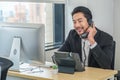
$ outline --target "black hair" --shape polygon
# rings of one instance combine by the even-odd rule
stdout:
[[[90,10],[86,7],[82,6],[77,6],[79,7],[74,8],[71,14],[73,16],[75,13],[82,12],[87,19],[87,21],[92,20],[92,14]]]

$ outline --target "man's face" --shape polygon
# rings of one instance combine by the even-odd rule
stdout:
[[[87,20],[82,12],[77,12],[79,13],[76,13],[72,16],[74,27],[77,33],[80,35],[85,32],[89,25],[88,24]]]

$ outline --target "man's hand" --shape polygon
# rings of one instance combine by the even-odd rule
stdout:
[[[88,33],[89,31],[88,37],[89,38],[87,38],[90,43],[90,45],[93,45],[95,42],[94,36],[96,35],[97,31],[94,24],[93,23],[93,27],[89,27],[87,31]]]

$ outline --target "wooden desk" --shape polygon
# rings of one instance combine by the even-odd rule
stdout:
[[[102,69],[89,67],[86,67],[86,70],[83,72],[76,72],[73,74],[68,74],[60,73],[54,74],[52,71],[54,70],[50,69],[44,68],[42,69],[45,71],[36,73],[24,72],[20,72],[8,71],[8,75],[11,76],[19,77],[24,78],[35,80],[105,80],[115,75],[116,73],[117,75],[117,71],[115,70]]]

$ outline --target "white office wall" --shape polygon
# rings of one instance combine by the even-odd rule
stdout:
[[[46,15],[46,19],[45,32],[46,33],[45,36],[45,43],[53,42],[53,24],[54,26],[53,21],[54,20],[53,17],[54,17],[53,10],[53,4],[49,3],[51,4],[47,4],[46,7],[46,12],[50,12],[49,13],[49,16],[48,13],[44,15]]]
[[[111,34],[112,36],[113,34],[113,0],[67,0],[65,1],[66,5],[66,11],[65,9],[66,13],[66,23],[65,25],[66,29],[65,27],[66,31],[66,36],[67,36],[70,29],[73,28],[71,13],[74,7],[79,6],[85,6],[90,7],[88,8],[92,11],[93,15],[93,20],[96,26],[101,29]]]
[[[120,70],[120,0],[114,0],[115,6],[114,7],[115,11],[114,12],[114,18],[115,16],[114,21],[115,25],[114,23],[114,27],[115,31],[114,29],[114,35],[116,43],[116,51],[115,58],[116,56],[115,61],[115,69],[116,69]]]
[[[114,22],[113,18],[114,20],[113,16],[114,17],[113,15],[114,11],[113,13],[114,8],[113,10],[114,0],[91,0],[93,1],[88,0],[88,8],[89,6],[93,13],[93,20],[98,28],[106,32],[107,32],[113,36],[113,20]]]

